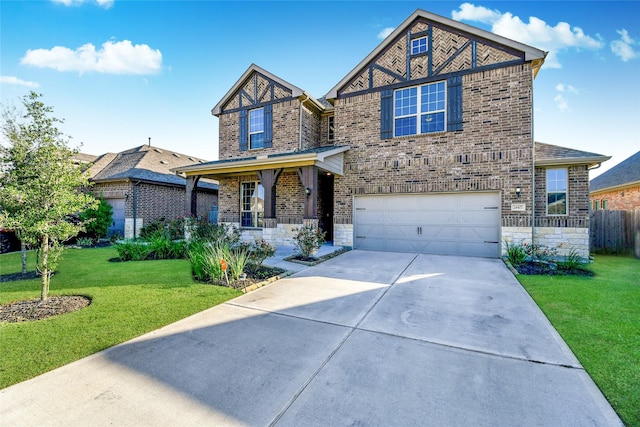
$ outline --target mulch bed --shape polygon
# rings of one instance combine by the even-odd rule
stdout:
[[[257,271],[248,274],[246,280],[235,280],[237,281],[230,280],[228,284],[225,279],[215,280],[207,282],[214,285],[225,286],[237,289],[245,289],[270,279],[273,277],[280,276],[287,272],[286,270],[274,267],[260,266]]]
[[[0,282],[6,282],[22,280],[29,280],[38,278],[41,276],[37,272],[33,271],[24,274],[20,273],[22,272],[17,273],[13,273],[0,275]]]
[[[40,320],[54,316],[79,310],[90,305],[92,299],[82,296],[52,296],[43,301],[37,299],[20,301],[0,306],[0,322],[7,322],[11,323]]]
[[[526,262],[513,266],[518,273],[526,275],[561,275],[584,276],[595,276],[594,272],[585,268],[576,268],[568,269],[555,267],[548,263],[536,262]]]

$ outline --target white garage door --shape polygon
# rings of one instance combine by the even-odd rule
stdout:
[[[411,195],[360,196],[354,197],[354,247],[358,249],[460,255],[490,257],[499,257],[500,223],[500,193],[448,193],[446,194]]]

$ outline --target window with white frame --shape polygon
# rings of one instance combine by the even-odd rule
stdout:
[[[411,55],[415,55],[427,52],[427,37],[425,36],[426,37],[422,37],[411,40]]]
[[[556,169],[547,169],[546,173],[547,201],[547,215],[567,215],[568,211],[567,206],[567,181],[567,168],[558,168]]]
[[[394,137],[445,131],[446,127],[446,83],[442,81],[414,87],[399,89],[394,92]]]
[[[265,130],[264,121],[264,108],[257,108],[259,109],[249,110],[249,148],[252,149],[264,148],[264,139],[265,135],[264,130]]]
[[[264,209],[264,189],[262,185],[257,182],[243,182],[241,185],[241,227],[263,227]]]

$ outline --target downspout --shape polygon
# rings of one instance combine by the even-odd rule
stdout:
[[[300,101],[299,118],[299,146],[297,150],[302,151],[303,140],[302,131],[303,126],[302,125],[302,120],[303,116],[302,113],[303,107],[303,103],[309,100],[309,96],[305,94],[303,95],[307,98],[305,99]]]
[[[532,221],[531,225],[532,233],[531,239],[532,247],[535,247],[535,212],[536,204],[535,206],[536,182],[535,175],[536,171],[535,162],[536,152],[535,147],[534,124],[534,105],[533,98],[534,96],[533,85],[534,76],[532,79],[531,94],[531,124],[532,146],[532,212],[531,217]]]
[[[137,226],[137,193],[138,185],[140,184],[140,180],[137,181],[137,182],[133,184],[133,239],[136,240],[137,238],[136,230]]]

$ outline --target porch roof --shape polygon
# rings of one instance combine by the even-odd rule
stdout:
[[[350,146],[326,146],[306,150],[246,157],[220,160],[180,167],[172,169],[173,172],[184,177],[197,175],[206,176],[234,175],[268,169],[288,169],[306,166],[316,166],[323,170],[338,175],[343,175],[343,153],[348,150]]]

